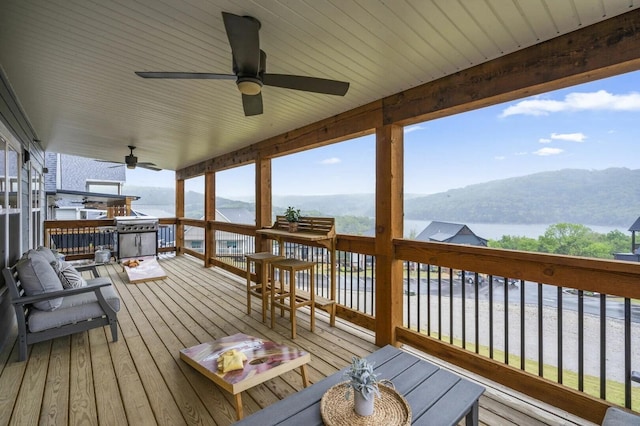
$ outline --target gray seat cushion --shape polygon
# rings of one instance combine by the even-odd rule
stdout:
[[[636,425],[640,425],[640,416],[623,410],[615,407],[611,407],[607,409],[604,419],[603,418],[602,426],[613,426]]]
[[[33,296],[48,292],[64,290],[62,284],[57,274],[45,257],[34,251],[27,256],[20,260],[16,266],[20,282],[25,291],[28,296]],[[62,297],[34,303],[35,308],[45,311],[52,311],[58,308],[62,303]]]
[[[104,314],[93,291],[86,293],[64,297],[62,303],[59,308],[54,311],[50,312],[41,311],[36,309],[31,310],[28,321],[30,332],[37,332],[93,318],[97,318],[103,316]],[[120,308],[120,300],[112,285],[101,288],[102,293],[110,306],[117,312]],[[107,277],[103,277],[87,280],[88,285],[99,282],[111,282]]]

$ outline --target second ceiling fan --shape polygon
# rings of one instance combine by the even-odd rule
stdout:
[[[233,74],[178,72],[135,72],[139,76],[145,78],[176,79],[196,79],[235,80],[241,94],[245,116],[249,116],[262,114],[263,110],[261,91],[263,86],[271,86],[325,94],[344,96],[349,88],[349,83],[345,82],[320,78],[283,74],[266,74],[266,53],[260,49],[259,36],[260,22],[253,17],[236,15],[222,11],[223,20],[232,52]]]

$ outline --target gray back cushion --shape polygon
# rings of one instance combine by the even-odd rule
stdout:
[[[27,258],[21,259],[16,265],[19,279],[25,291],[28,296],[37,295],[48,292],[63,290],[62,284],[55,271],[44,256],[36,255],[32,255]],[[57,298],[53,299],[34,303],[35,308],[46,311],[52,311],[58,308],[62,304],[63,298]]]
[[[50,263],[57,260],[56,256],[51,249],[48,248],[43,246],[41,246],[36,249],[36,253],[40,254],[45,257],[46,260]]]

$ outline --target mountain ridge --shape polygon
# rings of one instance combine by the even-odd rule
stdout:
[[[464,223],[548,224],[564,222],[593,225],[628,227],[640,216],[640,171],[626,168],[609,168],[600,170],[570,169],[538,173],[475,184],[435,194],[420,196],[413,194],[405,197],[405,220],[435,220]],[[301,209],[305,215],[375,217],[375,194],[338,194],[318,196],[306,195],[272,196],[273,214],[280,214],[290,205]],[[137,203],[147,205],[164,204],[175,197],[171,188],[153,188],[127,185],[127,191],[142,197]],[[189,190],[185,195],[185,213],[203,211],[204,196]],[[216,202],[217,207],[241,207],[254,210],[254,203],[217,197]]]

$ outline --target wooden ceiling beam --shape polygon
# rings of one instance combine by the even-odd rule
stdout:
[[[384,123],[407,125],[442,117],[567,87],[640,69],[640,8],[518,51],[391,96],[384,99]]]

